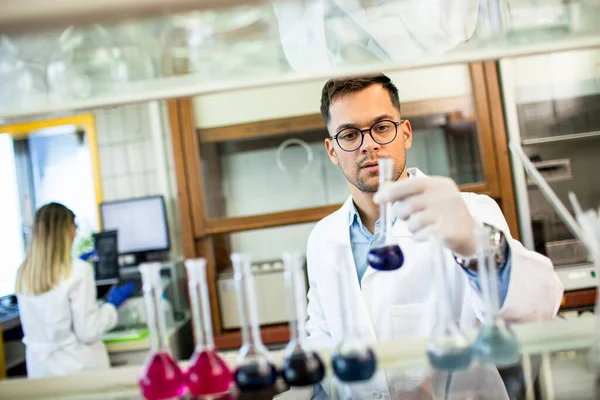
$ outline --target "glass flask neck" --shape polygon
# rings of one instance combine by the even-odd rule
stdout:
[[[486,225],[476,229],[475,234],[477,242],[478,271],[480,278],[482,294],[485,306],[485,317],[484,324],[490,325],[495,323],[499,309],[499,292],[497,272],[494,252],[491,241],[490,230]]]
[[[234,267],[234,278],[238,294],[238,308],[241,326],[243,345],[249,348],[256,350],[265,348],[261,341],[254,283],[249,260],[247,256],[243,256],[238,254],[233,254],[232,259]]]
[[[380,242],[388,245],[393,243],[392,230],[392,217],[391,210],[392,202],[385,202],[380,204],[380,220],[382,225],[381,228],[383,229],[379,238]],[[392,182],[393,168],[394,163],[392,159],[385,158],[378,161],[379,171],[379,190]]]
[[[338,293],[339,309],[344,336],[344,340],[358,337],[356,330],[354,317],[348,306],[350,297],[349,294],[349,286],[350,282],[346,273],[338,267],[336,270],[338,286]]]
[[[139,266],[142,273],[143,287],[143,294],[146,307],[147,317],[147,321],[152,350],[156,352],[168,351],[166,339],[166,326],[162,300],[163,294],[162,286],[160,276],[160,271],[161,267],[160,263],[150,263]]]
[[[295,343],[301,347],[305,344],[306,334],[304,327],[304,323],[306,320],[306,287],[303,270],[303,258],[297,253],[283,253],[285,283],[288,293],[288,303],[290,335],[290,344]]]

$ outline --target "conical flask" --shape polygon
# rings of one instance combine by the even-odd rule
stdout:
[[[206,261],[203,257],[198,259],[189,259],[185,261],[187,272],[193,323],[193,328],[196,345],[194,353],[190,361],[190,366],[186,375],[188,389],[193,396],[211,396],[223,394],[228,392],[233,382],[233,375],[226,363],[216,352],[214,343],[207,281],[206,276]],[[202,314],[200,308],[200,303],[202,307]]]
[[[272,388],[277,378],[277,371],[270,359],[268,351],[261,341],[255,290],[249,257],[245,254],[235,253],[230,256],[233,265],[242,335],[243,344],[238,353],[236,370],[234,374],[235,382],[240,391],[260,391]]]
[[[332,356],[332,367],[338,379],[343,382],[356,382],[368,380],[372,377],[376,370],[377,363],[375,355],[371,348],[362,341],[357,328],[353,310],[349,309],[349,291],[350,285],[355,284],[349,279],[356,279],[356,274],[350,274],[338,265],[336,265],[335,270],[338,286],[339,310],[341,318],[344,336],[336,347]],[[347,248],[340,246],[338,250],[338,260],[346,260],[347,266],[351,256],[346,253]]]
[[[454,319],[451,310],[451,302],[450,287],[448,286],[447,271],[447,252],[440,237],[436,235],[431,240],[434,244],[435,252],[438,256],[434,258],[433,267],[434,277],[434,282],[438,296],[436,300],[436,323],[427,345],[427,352],[430,363],[436,370],[452,372],[465,369],[470,365],[472,357],[472,350],[469,341]]]
[[[404,256],[402,251],[392,234],[392,219],[391,210],[392,202],[385,202],[380,205],[380,220],[382,224],[381,230],[376,233],[367,256],[367,261],[372,268],[383,271],[389,271],[398,269],[404,264]],[[384,158],[378,161],[379,175],[379,188],[392,182],[393,176],[394,159]]]
[[[160,277],[161,263],[146,263],[139,266],[143,284],[143,293],[146,309],[148,327],[151,343],[151,349],[139,380],[139,385],[145,400],[160,400],[176,398],[184,394],[186,386],[184,375],[170,353],[166,340],[166,332],[165,317],[162,300],[163,291]]]
[[[474,353],[481,362],[491,364],[501,368],[517,364],[521,358],[519,342],[514,333],[506,322],[499,314],[499,291],[495,253],[491,239],[491,229],[485,225],[475,230],[477,241],[478,271],[480,278],[482,294],[485,306],[485,319],[480,329],[476,340],[473,346]]]
[[[282,257],[284,265],[284,273],[285,283],[288,294],[288,307],[290,315],[289,325],[291,337],[285,351],[285,357],[282,369],[282,375],[287,384],[291,386],[307,386],[319,383],[323,378],[325,373],[324,364],[316,352],[308,351],[305,347],[306,332],[304,326],[306,319],[306,289],[303,265],[303,258],[297,253],[284,253]]]

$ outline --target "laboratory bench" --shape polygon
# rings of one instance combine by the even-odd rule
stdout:
[[[513,325],[514,330],[521,344],[523,356],[521,362],[509,370],[505,369],[499,375],[495,369],[475,363],[467,370],[453,374],[449,397],[456,398],[464,395],[477,396],[478,391],[484,398],[494,390],[506,387],[512,394],[510,398],[535,399],[595,399],[600,393],[595,385],[597,375],[588,362],[588,354],[595,338],[595,318],[579,318],[566,320],[558,318],[551,321]],[[22,379],[9,380],[0,383],[0,391],[3,399],[106,399],[141,399],[137,384],[140,365],[126,365],[103,371],[82,373],[70,376],[38,379],[39,384],[32,385],[30,381]],[[411,389],[422,398],[436,398],[441,383],[450,379],[446,375],[432,371],[427,367],[426,348],[427,339],[397,340],[378,343],[373,346],[380,370],[384,370],[388,376],[410,376],[410,371],[419,370],[425,371],[423,383]],[[276,390],[259,396],[255,392],[251,398],[273,398],[274,393],[279,393],[282,399],[296,399],[309,398],[309,391],[301,390],[286,391],[286,386],[279,382]],[[330,351],[322,350],[320,354],[327,368],[326,380],[330,380],[331,385],[327,385],[330,398],[336,399],[345,387],[331,378]],[[282,350],[271,352],[272,360],[277,366],[281,365],[284,354]],[[235,352],[223,353],[223,357],[233,369],[235,362]],[[368,398],[384,398],[383,393],[373,389]],[[401,391],[402,387],[389,385],[391,391]],[[182,361],[179,365],[185,370],[188,362]],[[477,331],[469,331],[469,337],[474,338]],[[246,398],[233,393],[229,398]]]
[[[146,328],[125,328],[115,329],[106,333],[103,337],[109,356],[112,367],[128,365],[139,365],[143,363],[151,346],[150,338]],[[186,312],[181,318],[175,320],[173,324],[167,327],[167,342],[172,352],[175,359],[187,359],[190,357],[194,347],[191,321],[189,313]]]

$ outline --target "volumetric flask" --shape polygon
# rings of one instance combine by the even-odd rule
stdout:
[[[284,273],[285,283],[288,294],[288,307],[290,314],[289,322],[291,339],[285,350],[285,357],[282,368],[282,375],[287,384],[291,386],[305,386],[317,384],[323,379],[325,371],[323,362],[316,353],[305,349],[306,333],[304,327],[306,319],[306,287],[303,266],[303,258],[297,253],[284,253],[282,257],[284,265]]]
[[[363,343],[358,333],[353,314],[353,310],[349,309],[349,285],[355,282],[350,282],[350,278],[356,279],[355,275],[350,276],[349,272],[345,272],[337,265],[336,270],[338,286],[339,309],[342,323],[342,327],[344,336],[335,349],[332,358],[332,366],[335,373],[339,380],[345,382],[355,382],[367,380],[371,378],[375,372],[377,363],[375,355],[371,348]],[[344,260],[350,257],[338,258]]]
[[[161,263],[146,263],[139,266],[142,277],[143,285],[143,294],[145,302],[148,327],[151,344],[150,354],[144,366],[143,371],[139,379],[139,385],[145,400],[159,400],[175,398],[183,395],[186,387],[184,375],[173,358],[167,346],[165,318],[162,299],[163,292],[160,276]]]
[[[438,295],[436,301],[436,323],[427,345],[427,353],[430,363],[434,369],[447,372],[462,370],[466,368],[470,365],[472,357],[472,350],[467,338],[454,319],[450,308],[451,302],[450,287],[448,287],[446,256],[446,252],[441,238],[436,235],[432,239],[437,257],[434,257],[433,268],[435,289]]]
[[[403,264],[404,260],[404,256],[392,233],[392,225],[391,202],[380,203],[380,215],[379,219],[382,225],[381,229],[376,234],[371,245],[367,258],[368,264],[376,270],[387,271],[399,269]],[[391,159],[385,158],[379,160],[379,188],[392,182],[392,178],[394,161]]]
[[[496,265],[495,254],[492,243],[491,231],[489,227],[484,226],[475,230],[477,242],[478,265],[482,294],[485,306],[485,319],[480,329],[476,340],[473,346],[474,353],[482,362],[494,365],[498,367],[505,367],[513,365],[520,361],[520,346],[515,335],[506,322],[499,314],[499,300],[498,273]]]
[[[231,255],[234,272],[234,277],[236,288],[243,343],[239,351],[237,359],[237,366],[234,376],[235,382],[240,391],[258,391],[272,388],[277,378],[277,372],[269,357],[268,351],[261,340],[254,283],[249,258],[246,254],[235,253]]]
[[[190,366],[186,375],[188,389],[193,396],[212,396],[227,393],[233,382],[233,375],[226,363],[216,352],[214,344],[208,289],[206,277],[206,262],[205,258],[186,260],[185,264],[187,271],[194,334],[196,345],[194,353],[190,361]],[[202,304],[202,315],[200,308]]]

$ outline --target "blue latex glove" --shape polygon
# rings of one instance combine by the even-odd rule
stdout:
[[[114,286],[109,292],[106,299],[107,302],[113,304],[117,308],[125,302],[133,293],[135,289],[135,282],[129,282],[125,284],[120,286]]]
[[[94,249],[90,251],[82,254],[78,257],[83,261],[87,261],[91,258],[96,256],[96,250]]]

